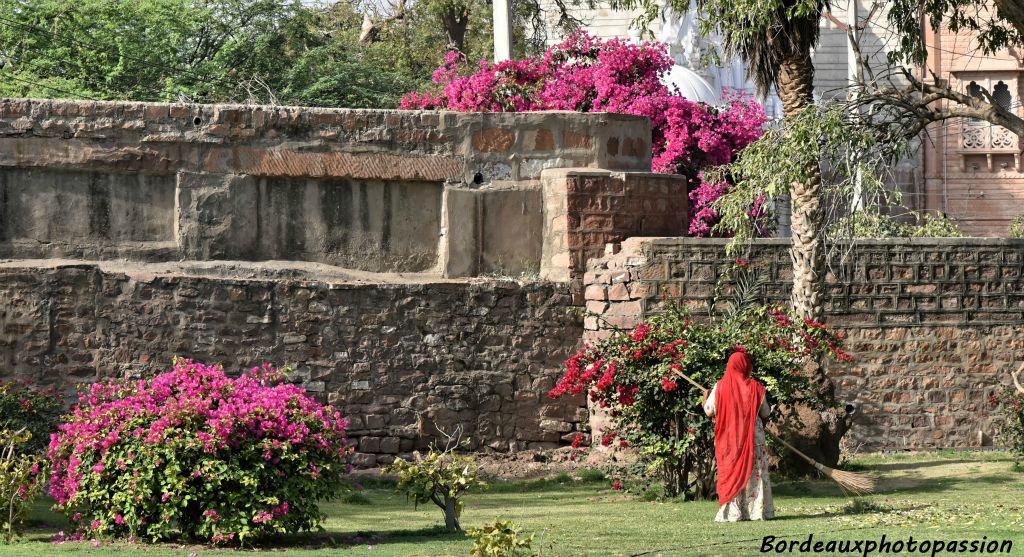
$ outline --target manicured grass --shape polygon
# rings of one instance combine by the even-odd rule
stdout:
[[[610,489],[610,481],[591,474],[590,481],[562,481],[502,482],[489,491],[469,497],[462,520],[465,527],[478,525],[499,517],[514,520],[526,530],[538,532],[536,546],[544,556],[641,555],[757,555],[764,535],[801,542],[813,533],[815,540],[879,540],[884,533],[888,539],[979,540],[1013,540],[1013,555],[1024,554],[1024,472],[1013,469],[1012,459],[1006,453],[966,453],[945,452],[906,456],[871,455],[855,460],[854,466],[880,476],[880,493],[854,500],[844,496],[827,481],[777,482],[774,489],[778,520],[718,525],[712,520],[718,506],[713,502],[649,502]],[[443,532],[440,510],[423,506],[417,509],[376,481],[364,497],[327,505],[326,534],[286,540],[264,551],[286,552],[290,556],[467,556],[471,543],[462,535]],[[192,551],[201,556],[237,554],[241,552],[195,546],[106,544],[97,548],[88,542],[54,545],[50,540],[63,523],[42,504],[32,512],[33,527],[21,542],[0,548],[0,554],[15,557],[41,557],[52,555],[188,556]]]

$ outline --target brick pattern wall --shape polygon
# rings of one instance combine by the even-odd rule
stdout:
[[[839,398],[859,406],[851,439],[866,449],[970,447],[989,443],[999,426],[987,402],[988,396],[1010,382],[1009,375],[1024,359],[1024,241],[968,238],[866,241],[845,248],[847,259],[833,262],[827,281],[827,322],[847,334],[849,351],[856,357],[853,363],[829,363],[828,372],[835,382]],[[724,252],[725,240],[665,239],[633,239],[623,243],[621,253],[593,262],[584,278],[587,309],[594,314],[585,318],[586,338],[599,338],[629,327],[671,303],[679,303],[705,317],[719,277],[734,263]],[[764,300],[784,304],[788,299],[792,279],[787,241],[765,240],[756,242],[744,258],[762,270],[767,280],[761,293]]]
[[[687,180],[682,176],[645,173],[615,173],[582,169],[558,169],[545,171],[542,178],[544,186],[545,243],[542,255],[542,274],[548,278],[575,281],[578,289],[588,260],[604,255],[606,244],[620,242],[630,237],[676,235],[687,234],[688,224]]]
[[[69,395],[73,385],[107,377],[139,377],[167,369],[174,354],[222,364],[230,370],[246,369],[265,361],[296,368],[295,377],[305,388],[340,408],[352,420],[351,435],[359,441],[359,465],[371,465],[424,446],[437,434],[434,423],[447,432],[461,424],[476,447],[500,450],[554,447],[572,435],[581,417],[578,405],[546,398],[564,360],[582,336],[565,284],[485,281],[402,284],[362,284],[283,279],[254,280],[156,275],[144,270],[105,270],[92,264],[40,267],[18,262],[0,265],[0,379],[28,379],[64,387]]]

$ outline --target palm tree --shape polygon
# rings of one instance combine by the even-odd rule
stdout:
[[[755,84],[762,97],[774,88],[782,101],[785,118],[790,119],[814,103],[813,92],[814,68],[810,52],[819,39],[819,21],[828,4],[827,0],[696,0],[704,32],[715,31],[723,38],[723,50],[726,55],[739,57],[745,62],[749,79]],[[803,180],[791,185],[793,287],[790,305],[803,317],[820,321],[823,314],[823,276],[824,260],[820,190],[820,169],[816,160]]]
[[[819,21],[830,6],[829,0],[669,0],[663,4],[660,0],[609,0],[613,9],[638,10],[642,14],[636,23],[649,23],[664,10],[680,14],[696,8],[701,32],[705,37],[716,33],[721,39],[722,54],[743,59],[749,77],[763,97],[774,88],[782,101],[786,120],[794,119],[803,111],[814,105],[813,89],[814,69],[811,53],[819,38]],[[792,243],[790,252],[793,266],[792,308],[804,318],[821,321],[823,316],[824,267],[823,218],[820,195],[821,178],[818,160],[810,162],[802,180],[794,181],[790,186]],[[849,427],[848,419],[834,415],[824,416],[803,408],[800,413],[805,426],[793,441],[802,450],[825,464],[834,465],[839,457],[838,442]],[[809,361],[807,371],[816,379],[821,397],[834,401],[834,387],[817,362]]]
[[[819,39],[819,20],[829,7],[828,0],[695,0],[705,34],[714,30],[721,36],[724,54],[737,56],[745,62],[749,79],[755,84],[763,97],[773,88],[782,101],[785,120],[791,120],[814,104],[813,90],[814,70],[811,51]],[[802,180],[794,181],[790,186],[792,243],[790,251],[793,268],[792,308],[803,317],[821,322],[823,316],[824,265],[823,216],[820,191],[821,181],[819,161],[810,161]],[[834,466],[839,458],[839,442],[850,426],[849,411],[845,417],[838,413],[821,414],[808,408],[797,408],[803,425],[789,440],[821,462]],[[807,361],[806,372],[812,375],[819,388],[819,396],[834,402],[834,387],[819,362]],[[802,460],[792,459],[788,464],[793,468],[807,470]]]

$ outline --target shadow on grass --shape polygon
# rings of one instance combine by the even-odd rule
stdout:
[[[610,484],[605,478],[597,479],[577,479],[558,477],[525,481],[493,479],[489,481],[487,492],[494,493],[518,493],[541,492],[553,490],[570,490],[575,488],[596,487],[606,487]]]
[[[262,550],[310,549],[320,549],[336,547],[349,547],[361,545],[385,545],[391,543],[407,543],[449,541],[459,541],[467,539],[464,532],[447,530],[442,526],[433,526],[418,529],[388,530],[384,532],[366,531],[347,532],[329,531],[312,534],[300,534],[284,535],[269,539],[259,544],[255,549]]]
[[[904,494],[911,495],[918,494],[939,493],[958,490],[972,486],[1005,486],[1008,478],[1002,474],[987,474],[968,477],[932,477],[926,478],[915,475],[898,478],[881,479],[875,491],[876,494]],[[773,492],[778,496],[784,496],[810,498],[831,498],[844,495],[837,485],[831,481],[823,479],[789,480],[773,483]]]
[[[947,465],[966,464],[977,464],[980,462],[966,459],[958,459],[956,460],[938,460],[930,461],[878,463],[868,464],[862,464],[856,467],[861,470],[870,471],[892,471],[909,470],[939,466]],[[988,460],[987,462],[1000,462],[997,460]]]

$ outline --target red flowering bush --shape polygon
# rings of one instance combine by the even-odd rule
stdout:
[[[1024,461],[1024,393],[1008,387],[990,396],[990,403],[996,407],[1004,420],[1000,428],[1000,438],[1012,451],[1018,464]]]
[[[38,389],[28,382],[2,382],[0,386],[0,429],[15,431],[24,430],[32,435],[19,445],[19,452],[26,454],[44,454],[51,433],[56,431],[64,406],[62,399],[52,387],[45,389]]]
[[[609,412],[615,429],[601,434],[600,444],[633,448],[649,468],[664,480],[666,496],[682,494],[706,499],[714,493],[715,477],[712,420],[706,417],[701,406],[702,392],[682,377],[684,373],[709,389],[723,374],[727,355],[734,350],[744,350],[753,358],[755,377],[764,383],[771,403],[791,408],[797,405],[823,408],[807,375],[800,372],[805,356],[826,356],[841,360],[853,359],[841,349],[842,337],[820,323],[795,318],[783,308],[757,307],[706,322],[696,322],[676,308],[639,325],[633,330],[585,347],[566,362],[566,371],[549,394],[550,398],[585,393],[593,403]],[[795,410],[786,417],[775,411],[769,420],[796,419]]]
[[[664,85],[660,79],[673,65],[665,44],[648,42],[636,44],[620,39],[601,40],[580,31],[561,43],[549,48],[540,59],[510,60],[493,64],[483,59],[473,69],[456,53],[449,53],[444,63],[432,76],[441,92],[410,93],[400,102],[403,109],[445,109],[464,112],[565,110],[583,112],[609,112],[646,116],[652,123],[652,167],[655,172],[684,174],[691,179],[691,235],[706,236],[718,217],[709,204],[723,193],[717,186],[701,190],[700,169],[731,163],[738,152],[761,136],[767,119],[762,106],[751,99],[735,95],[727,96],[722,107],[715,107],[687,100]]]
[[[50,492],[60,509],[69,515],[78,532],[91,536],[138,537],[159,540],[180,536],[184,539],[217,543],[252,541],[270,533],[305,531],[317,527],[323,518],[317,502],[339,496],[351,449],[345,438],[346,421],[339,413],[308,398],[300,387],[283,382],[283,374],[267,365],[236,378],[227,377],[222,368],[178,359],[173,369],[150,380],[127,383],[94,384],[84,395],[50,443],[51,475]]]

